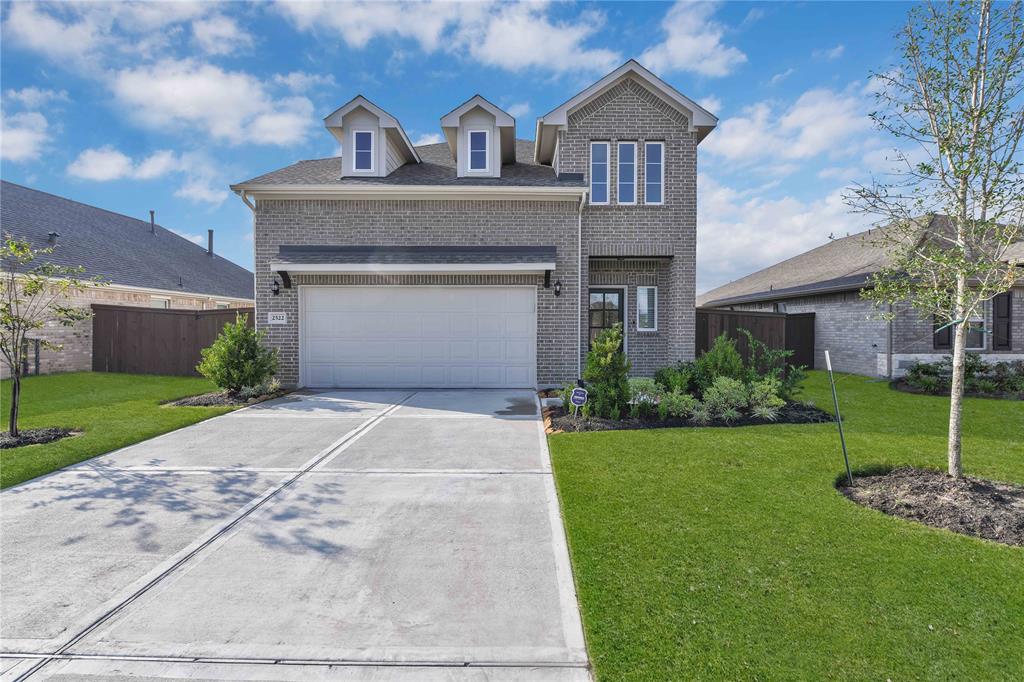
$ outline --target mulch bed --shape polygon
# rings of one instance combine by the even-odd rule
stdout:
[[[690,419],[672,418],[664,421],[627,418],[616,420],[591,417],[587,419],[573,416],[561,407],[553,407],[545,409],[545,419],[549,432],[572,432],[693,427],[731,427],[772,424],[801,424],[834,422],[832,414],[810,405],[792,402],[781,408],[777,421],[770,421],[748,416],[729,422],[716,421],[709,424],[695,424]]]
[[[7,432],[0,432],[0,449],[7,449],[30,445],[42,444],[52,442],[79,433],[69,429],[54,427],[34,429],[21,429],[18,437],[13,437]]]
[[[943,396],[948,397],[951,391],[947,389],[942,389],[934,392],[925,390],[910,384],[903,378],[899,378],[889,382],[890,388],[904,392],[919,395]],[[997,393],[982,393],[965,390],[964,396],[969,397],[1010,400],[1024,400],[1024,393],[1003,392]]]
[[[966,477],[954,479],[942,472],[906,467],[901,467],[883,474],[856,476],[852,489],[842,480],[837,487],[842,493],[855,502],[894,516],[919,522],[934,527],[1015,546],[1024,546],[1024,486]]]
[[[184,398],[165,403],[165,405],[176,407],[207,407],[230,406],[240,406],[251,405],[285,395],[287,391],[281,391],[271,394],[267,394],[245,400],[232,391],[223,390]]]

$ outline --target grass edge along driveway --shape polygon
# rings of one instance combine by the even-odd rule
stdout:
[[[22,394],[20,428],[27,429],[54,426],[81,430],[82,434],[50,443],[0,450],[0,488],[6,488],[64,467],[230,411],[231,407],[186,407],[179,408],[161,407],[161,402],[216,390],[206,378],[78,372],[25,377],[22,381]],[[0,431],[7,431],[10,394],[10,380],[0,381]]]
[[[591,659],[598,680],[771,679],[1013,679],[1024,668],[1024,550],[933,529],[854,505],[832,487],[843,466],[834,424],[562,434],[549,437]],[[948,398],[910,395],[862,377],[840,376],[839,391],[853,467],[908,464],[944,469]],[[964,422],[964,461],[966,474],[1024,484],[1024,403],[967,398]],[[831,410],[826,374],[812,371],[803,397]]]

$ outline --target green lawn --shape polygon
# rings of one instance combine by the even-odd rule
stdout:
[[[84,431],[81,435],[46,444],[0,450],[0,487],[5,488],[60,468],[226,412],[233,408],[168,408],[159,406],[164,401],[216,390],[208,380],[198,378],[82,372],[28,377],[22,380],[21,429],[56,426]],[[2,381],[0,387],[0,404],[2,408],[0,431],[7,431],[11,381]]]
[[[835,426],[829,424],[562,434],[549,437],[590,653],[598,680],[805,680],[1019,679],[1024,667],[1024,551],[915,524],[854,505],[832,487],[843,468]],[[838,382],[853,467],[906,464],[944,468],[948,399],[899,393],[862,377],[842,376]],[[969,398],[965,408],[964,464],[967,474],[1024,483],[1024,403]],[[812,372],[804,396],[831,410],[826,374]]]

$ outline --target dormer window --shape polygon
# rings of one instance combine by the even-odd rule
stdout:
[[[469,140],[469,171],[488,172],[488,131],[484,130],[473,130],[468,132]]]
[[[355,131],[353,136],[354,138],[354,170],[364,172],[373,172],[373,131]]]

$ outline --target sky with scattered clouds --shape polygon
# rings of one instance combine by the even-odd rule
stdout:
[[[345,2],[306,1],[251,4],[242,2],[2,3],[0,174],[2,178],[146,220],[151,208],[162,225],[198,242],[214,227],[218,252],[247,267],[252,267],[251,214],[227,186],[302,159],[334,156],[338,146],[322,126],[322,117],[360,93],[396,116],[416,143],[440,142],[440,116],[478,92],[516,116],[519,137],[533,138],[535,119],[632,57],[720,117],[720,126],[698,148],[698,290],[705,290],[868,225],[867,218],[849,213],[842,200],[844,188],[889,170],[893,142],[873,129],[867,116],[873,105],[870,72],[886,70],[894,60],[892,37],[909,10],[904,3],[616,2]]]

